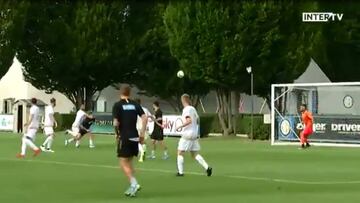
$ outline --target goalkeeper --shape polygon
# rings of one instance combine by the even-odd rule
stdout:
[[[307,106],[306,104],[302,104],[300,107],[301,116],[303,127],[302,131],[300,133],[301,148],[304,149],[311,146],[310,145],[308,139],[308,138],[313,132],[313,118],[312,113],[308,111]]]

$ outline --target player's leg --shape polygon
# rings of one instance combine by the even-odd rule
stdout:
[[[212,174],[212,169],[205,160],[199,153],[200,149],[200,145],[198,141],[199,140],[194,140],[190,141],[191,145],[190,143],[189,149],[191,153],[191,156],[206,170],[207,176],[211,176]]]
[[[153,138],[155,137],[152,137],[151,142],[152,149],[151,154],[149,157],[151,159],[155,159],[156,157],[155,153],[156,147],[156,143],[157,141]]]
[[[44,130],[44,132],[47,137],[43,144],[40,147],[41,150],[44,151],[50,152],[54,152],[51,148],[54,138],[54,131],[52,127],[45,127]]]
[[[26,153],[26,150],[27,146],[25,140],[26,139],[24,135],[21,140],[22,141],[21,146],[21,152],[15,156],[18,158],[24,158]]]
[[[137,156],[138,154],[138,144],[137,142],[125,141],[121,141],[118,150],[118,156],[120,161],[120,165],[125,175],[128,179],[130,185],[129,189],[125,192],[125,195],[130,196],[135,196],[137,191],[140,190],[140,186],[137,181],[134,175],[135,172],[132,161],[133,160],[133,156]]]
[[[95,148],[94,139],[95,139],[95,135],[90,132],[88,133],[89,135],[89,148]]]
[[[178,145],[177,158],[177,167],[178,171],[176,175],[179,177],[185,176],[184,175],[184,154],[187,150],[188,146],[187,144],[187,140],[186,140],[182,138],[179,141]]]
[[[140,153],[138,161],[141,162],[143,162],[144,161],[145,151],[143,147],[143,144],[139,142],[138,145],[139,155]],[[140,131],[138,131],[138,134],[140,134]]]
[[[66,132],[64,133],[71,135],[71,138],[67,139],[65,139],[65,146],[66,146],[72,142],[76,140],[76,139],[79,135],[79,133],[80,129],[76,127],[72,127],[72,130],[66,130]]]
[[[34,139],[35,141],[35,137],[36,135],[37,129],[29,129],[26,134],[25,134],[23,138],[22,151],[20,155],[21,156],[25,156],[25,151],[27,147],[30,147],[34,152],[34,156],[40,155],[41,151],[33,142]],[[25,147],[24,145],[25,143]]]
[[[162,139],[158,141],[160,146],[161,146],[164,152],[163,157],[164,161],[165,160],[169,158],[168,151],[167,147],[163,139],[162,137]]]
[[[300,134],[300,142],[302,150],[304,147],[305,149],[305,140],[304,131],[301,131]]]

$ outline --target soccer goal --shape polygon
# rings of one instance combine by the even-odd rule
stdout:
[[[347,83],[317,83],[295,84],[273,84],[271,90],[271,113],[272,117],[271,136],[271,145],[278,145],[299,144],[299,134],[300,130],[296,127],[301,123],[301,116],[299,110],[300,104],[306,104],[309,111],[311,111],[314,117],[314,123],[313,127],[314,133],[310,136],[310,140],[314,145],[333,146],[345,146],[360,147],[360,82],[351,82]]]

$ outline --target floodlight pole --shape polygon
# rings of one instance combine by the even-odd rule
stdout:
[[[254,95],[253,97],[254,93],[254,77],[252,69],[252,67],[250,66],[246,68],[247,72],[250,74],[251,78],[251,125],[250,134],[252,142],[254,138],[253,131],[254,133]]]

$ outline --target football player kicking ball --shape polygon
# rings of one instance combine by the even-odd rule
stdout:
[[[177,127],[176,129],[177,131],[183,128],[183,133],[178,145],[178,150],[177,161],[178,171],[177,176],[181,177],[184,176],[184,152],[190,152],[192,156],[206,171],[207,176],[212,176],[212,168],[208,165],[204,159],[199,153],[200,149],[199,140],[199,117],[195,108],[191,104],[190,100],[190,96],[186,94],[181,96],[181,102],[184,107],[182,115],[183,121],[184,119],[183,125]]]
[[[17,158],[24,158],[26,153],[26,148],[29,147],[34,151],[34,156],[40,155],[41,151],[34,143],[33,143],[35,139],[38,128],[40,123],[39,108],[37,105],[37,99],[32,97],[31,102],[30,114],[28,122],[24,124],[24,127],[27,127],[24,135],[22,138],[21,153],[17,154]]]
[[[308,138],[313,132],[313,118],[312,113],[307,110],[307,108],[306,104],[302,104],[300,107],[300,111],[302,115],[301,114],[302,122],[304,127],[302,131],[300,133],[301,149],[304,149],[310,147],[309,140],[308,142]]]
[[[45,114],[44,129],[44,133],[47,137],[43,144],[40,147],[41,150],[45,152],[50,152],[54,153],[54,152],[51,148],[54,138],[54,126],[55,128],[57,127],[57,123],[54,117],[54,108],[56,105],[56,99],[54,98],[53,97],[50,101],[50,105],[46,106],[45,109]]]

